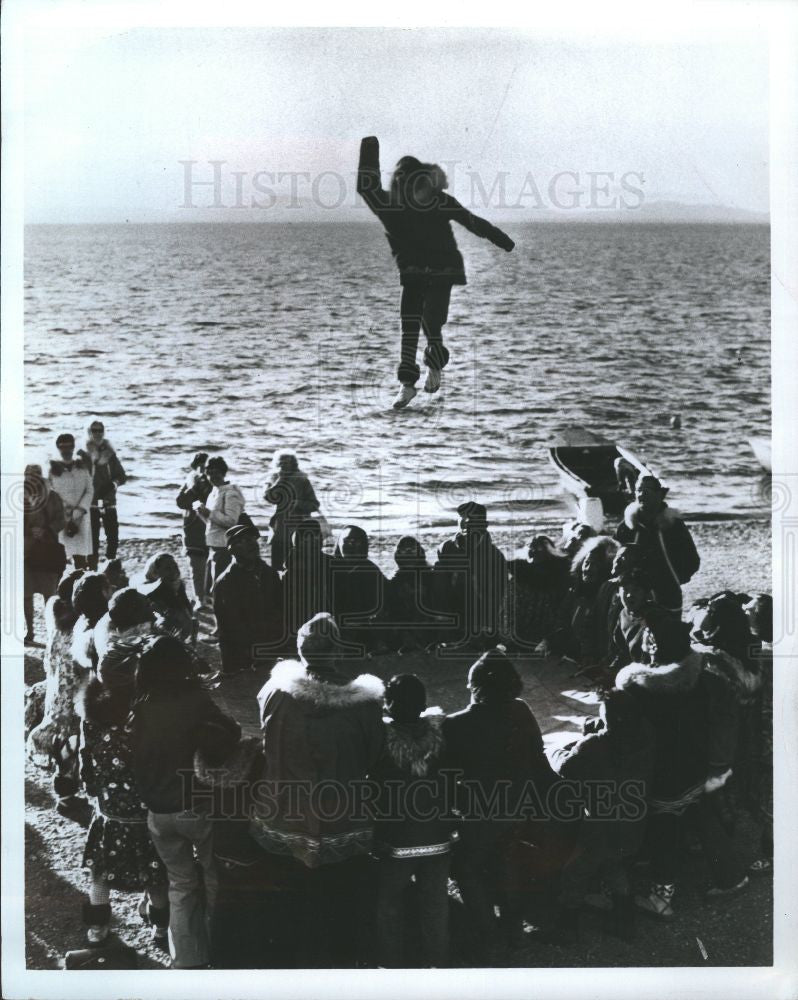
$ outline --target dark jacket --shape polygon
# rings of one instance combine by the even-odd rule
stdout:
[[[349,682],[336,675],[324,680],[312,674],[298,661],[285,661],[274,666],[271,676],[258,695],[264,738],[264,794],[258,796],[254,809],[251,834],[267,852],[291,855],[312,868],[369,852],[372,840],[372,822],[367,807],[367,795],[358,800],[358,788],[381,757],[385,735],[382,720],[383,685],[379,679],[366,673]]]
[[[281,471],[275,474],[264,494],[265,503],[274,505],[276,509],[270,521],[272,527],[286,520],[301,520],[319,510],[319,503],[312,485],[305,473],[300,470],[290,471]]]
[[[688,582],[699,568],[700,559],[689,530],[682,519],[666,504],[650,523],[644,523],[641,518],[640,507],[636,501],[626,508],[623,521],[616,530],[615,539],[624,545],[635,544],[639,552],[639,563],[650,581],[655,602],[672,611],[680,610],[682,606],[681,585]]]
[[[64,546],[58,541],[58,535],[66,523],[62,498],[42,480],[41,489],[45,496],[43,503],[36,497],[33,502],[25,504],[23,523],[24,543],[24,565],[27,570],[47,571],[60,576],[66,566],[66,557]]]
[[[292,634],[296,634],[300,627],[320,612],[332,613],[332,557],[321,549],[301,548],[291,547],[286,562],[286,570],[282,579],[283,596],[287,625]]]
[[[202,518],[194,511],[193,506],[195,501],[205,504],[213,486],[205,475],[196,471],[192,470],[187,477],[176,499],[176,504],[183,512],[183,526],[184,544],[187,552],[207,553],[208,549],[206,541],[206,525]]]
[[[216,616],[223,670],[227,672],[250,667],[259,657],[269,656],[269,646],[273,657],[285,638],[282,587],[279,574],[261,559],[250,569],[234,559],[216,581],[213,594],[214,612]]]
[[[503,554],[493,542],[488,531],[475,534],[457,533],[441,545],[434,568],[436,576],[436,610],[451,615],[455,624],[443,630],[452,641],[484,635],[496,636],[501,630],[509,577],[507,563]]]
[[[734,694],[724,680],[706,672],[700,652],[692,651],[679,662],[655,666],[635,662],[623,668],[616,677],[616,688],[633,693],[638,700],[641,713],[652,724],[655,735],[655,759],[650,795],[651,804],[656,811],[681,812],[701,795],[707,779],[724,774],[731,767],[736,742],[737,710]]]
[[[374,836],[378,851],[394,858],[407,858],[448,853],[454,822],[447,793],[446,779],[440,772],[445,763],[445,745],[442,732],[443,714],[439,708],[429,709],[414,723],[401,723],[385,718],[385,747],[382,756],[369,777],[380,786],[374,806],[376,818]]]
[[[586,820],[580,828],[579,839],[583,846],[600,847],[629,856],[640,847],[645,827],[647,794],[653,773],[655,746],[654,731],[648,719],[640,718],[635,726],[621,737],[602,728],[553,753],[552,762],[562,778],[575,783],[574,789],[586,813]]]
[[[157,813],[175,813],[191,807],[190,784],[185,784],[183,776],[193,774],[195,753],[198,747],[198,728],[205,723],[213,722],[228,729],[236,739],[240,736],[240,727],[236,721],[223,713],[204,689],[196,688],[175,695],[147,699],[136,706],[133,726],[134,772],[142,800],[151,811]]]
[[[466,281],[463,259],[457,247],[451,225],[455,220],[476,235],[487,239],[504,250],[511,250],[515,244],[505,233],[485,220],[472,214],[450,195],[442,191],[433,205],[424,208],[398,205],[381,186],[378,139],[367,136],[361,143],[357,182],[357,190],[371,210],[382,222],[393,255],[399,269],[401,285],[433,282],[465,285]]]
[[[117,486],[125,484],[127,477],[125,471],[109,441],[103,439],[99,445],[95,445],[93,441],[87,442],[86,451],[81,453],[87,458],[92,477],[94,490],[92,503],[97,504],[99,500],[109,505],[115,504]]]
[[[462,772],[458,805],[465,818],[460,834],[464,842],[482,843],[491,841],[509,826],[522,826],[524,819],[544,819],[547,794],[557,779],[544,752],[540,728],[529,706],[519,698],[507,702],[493,703],[472,703],[465,709],[448,717],[443,724],[443,734],[447,750],[447,765]],[[496,795],[496,810],[484,813],[478,800],[489,801]]]
[[[161,581],[159,585],[152,589],[146,588],[146,596],[155,615],[158,628],[164,633],[176,636],[182,641],[192,641],[195,637],[195,620],[191,603],[187,595],[185,585],[181,582],[177,592],[166,582]]]
[[[650,628],[656,630],[667,626],[673,619],[673,615],[657,605],[647,604],[637,613],[631,613],[621,606],[613,631],[610,643],[611,666],[616,670],[634,662],[644,662],[647,658],[647,652],[644,648],[645,631]]]
[[[384,611],[384,589],[386,581],[381,569],[366,556],[351,557],[343,555],[338,547],[330,564],[332,613],[339,627],[342,639],[346,642],[369,648],[379,635],[370,622]]]

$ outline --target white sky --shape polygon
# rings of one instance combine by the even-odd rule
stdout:
[[[507,29],[253,28],[91,27],[57,18],[58,6],[44,8],[26,39],[24,76],[26,212],[28,222],[185,219],[183,160],[196,160],[195,179],[211,180],[210,160],[223,160],[223,204],[232,208],[236,196],[231,170],[245,171],[241,187],[246,205],[254,194],[251,177],[258,171],[333,171],[346,177],[348,205],[357,205],[351,181],[361,135],[379,135],[386,169],[404,152],[439,161],[456,161],[453,191],[467,201],[466,169],[479,172],[489,190],[497,170],[508,171],[507,194],[514,199],[531,172],[545,202],[549,180],[559,171],[576,171],[583,186],[587,171],[644,174],[645,198],[768,210],[768,67],[766,35],[749,24],[741,31],[726,23],[723,35],[699,23],[667,32],[650,25],[623,32],[572,32],[567,39],[551,25],[536,30]],[[338,195],[338,183],[327,177],[319,190],[327,204]],[[195,188],[194,205],[211,205],[211,189]],[[298,193],[307,200],[311,183],[300,179]],[[287,197],[288,180],[270,186]]]

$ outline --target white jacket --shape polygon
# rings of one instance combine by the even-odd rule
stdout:
[[[209,547],[226,548],[226,530],[236,524],[240,515],[244,511],[245,503],[243,495],[238,487],[228,482],[218,487],[214,486],[206,502],[210,517],[204,518],[206,525],[206,542]]]

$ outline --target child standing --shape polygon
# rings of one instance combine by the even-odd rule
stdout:
[[[145,892],[138,912],[153,928],[153,942],[166,951],[169,919],[167,873],[151,841],[147,826],[147,809],[142,803],[132,769],[131,733],[128,723],[134,687],[131,681],[110,689],[94,678],[86,687],[81,703],[81,776],[86,792],[95,799],[95,813],[88,832],[82,865],[92,873],[88,902],[84,904],[83,914],[89,946],[101,946],[108,938],[111,913],[110,890]]]
[[[449,353],[443,342],[442,330],[447,320],[452,285],[466,285],[464,264],[451,228],[451,222],[456,221],[476,235],[487,239],[509,253],[516,245],[505,233],[485,220],[472,214],[444,190],[449,182],[439,165],[424,163],[411,156],[402,157],[397,163],[389,192],[383,190],[380,177],[379,144],[377,137],[366,137],[361,142],[357,190],[371,210],[382,222],[393,255],[399,268],[402,291],[400,306],[402,338],[398,378],[401,385],[393,404],[396,409],[404,408],[417,394],[415,385],[421,373],[416,361],[419,332],[423,328],[427,342],[424,359],[428,370],[424,390],[432,394],[440,388],[442,371],[449,359]]]

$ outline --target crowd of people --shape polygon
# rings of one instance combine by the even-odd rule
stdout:
[[[684,850],[702,850],[710,875],[709,899],[736,894],[772,865],[772,608],[769,596],[721,592],[683,610],[681,589],[701,565],[689,528],[666,503],[667,489],[653,476],[641,475],[624,517],[612,535],[572,522],[557,541],[537,534],[523,557],[508,559],[491,538],[487,509],[473,500],[458,506],[459,529],[441,544],[432,563],[416,537],[399,538],[390,577],[369,556],[369,536],[359,525],[343,525],[331,554],[317,495],[293,452],[277,452],[263,500],[272,506],[269,562],[262,557],[260,534],[222,456],[195,455],[179,495],[189,587],[173,554],[157,550],[131,585],[118,554],[115,490],[125,475],[99,421],[92,421],[87,451],[75,459],[73,437],[60,434],[49,476],[28,465],[25,524],[26,622],[33,632],[33,593],[46,598],[45,680],[31,689],[25,711],[29,754],[51,772],[58,813],[88,825],[83,864],[90,876],[83,918],[90,947],[108,947],[112,890],[141,892],[140,914],[176,968],[446,965],[455,960],[451,936],[459,933],[469,964],[491,965],[520,940],[532,911],[538,938],[579,947],[582,909],[590,899],[606,913],[606,931],[630,939],[638,913],[671,920]],[[521,698],[524,673],[545,670],[552,657],[567,658],[600,695],[601,710],[570,743],[547,755],[534,710]],[[468,663],[468,705],[449,716],[428,703],[423,678],[412,672],[378,678],[381,654],[413,654],[420,673]],[[213,700],[214,687],[252,669],[264,676],[257,699],[262,738],[249,737]],[[734,832],[740,810],[747,810],[762,833],[758,857],[744,858]],[[197,640],[200,619],[213,624],[222,666],[215,672]],[[106,526],[108,559],[101,565],[85,521]],[[635,894],[629,877],[632,864],[648,865],[647,888]]]

